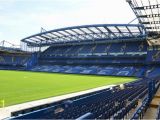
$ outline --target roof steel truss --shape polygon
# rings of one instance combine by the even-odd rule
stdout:
[[[148,33],[153,33],[154,31],[157,35],[160,34],[160,0],[126,0],[129,4],[137,17],[139,21],[139,23],[144,25]]]
[[[36,45],[42,46],[45,44],[51,44],[63,42],[63,43],[67,42],[76,41],[82,42],[80,41],[88,41],[86,40],[94,41],[103,39],[108,40],[119,39],[128,39],[137,38],[141,36],[142,38],[145,37],[146,37],[146,33],[145,29],[143,25],[131,24],[100,24],[96,25],[91,25],[77,26],[64,28],[47,31],[37,34],[27,37],[21,40],[22,42],[29,43],[33,43],[29,45]]]

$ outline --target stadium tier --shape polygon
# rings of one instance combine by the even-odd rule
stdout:
[[[25,68],[25,64],[26,64],[30,56],[23,55],[11,54],[0,54],[0,69],[24,69]]]
[[[0,68],[1,70],[6,69],[4,70],[8,69],[8,70],[12,69],[15,70],[13,69],[18,70],[26,70],[29,68],[27,67],[34,66],[32,65],[36,63],[34,63],[35,61],[35,56],[36,56],[35,54],[27,53],[7,53],[7,50],[6,52],[0,53]]]
[[[144,67],[146,63],[145,62],[147,54],[147,43],[143,41],[144,42],[128,42],[108,43],[98,44],[76,45],[70,45],[52,46],[47,49],[43,52],[41,53],[38,61],[38,65],[32,68],[31,70],[34,71],[59,72],[64,73],[89,74],[107,75],[122,76],[143,76],[144,72],[145,72]]]
[[[67,73],[84,74],[90,74],[105,75],[122,76],[141,76],[144,72],[144,68],[139,67],[127,66],[129,67],[119,66],[73,66],[65,65],[67,66],[57,65],[51,65],[53,66],[45,65],[40,65],[42,66],[37,66],[33,68],[32,67],[32,71],[39,71],[52,72]]]

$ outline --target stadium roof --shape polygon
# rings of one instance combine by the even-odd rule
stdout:
[[[137,24],[97,24],[93,25],[89,25],[77,26],[63,28],[57,29],[52,30],[36,34],[25,38],[20,41],[27,43],[28,46],[44,46],[53,44],[57,43],[76,42],[90,41],[107,40],[123,40],[127,39],[128,40],[141,39],[145,39],[147,35],[146,31],[143,25]]]
[[[160,0],[126,0],[129,4],[137,17],[137,20],[138,18],[140,24],[143,24],[150,35],[159,35],[160,33]]]

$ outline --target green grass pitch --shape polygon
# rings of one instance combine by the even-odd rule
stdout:
[[[108,85],[115,84],[119,84],[129,82],[134,80],[137,78],[129,77],[119,77],[105,76],[85,75],[65,74],[45,73],[32,72],[12,71],[5,71],[1,70],[0,73],[0,101],[4,99],[5,101],[5,106],[9,106],[15,104],[24,103],[24,102],[36,100],[65,94],[70,93],[76,92],[98,87]],[[0,105],[1,107],[1,102]]]

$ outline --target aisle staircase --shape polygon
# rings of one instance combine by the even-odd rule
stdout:
[[[144,115],[143,119],[156,119],[158,107],[160,103],[160,88],[159,88],[152,101],[153,102],[151,102],[149,107]]]

